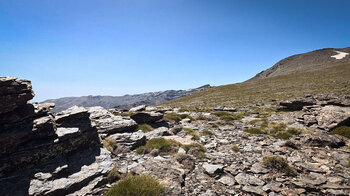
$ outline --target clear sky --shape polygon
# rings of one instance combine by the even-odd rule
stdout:
[[[268,68],[281,59],[294,54],[327,47],[341,48],[350,46],[350,0],[344,0],[136,0],[0,0],[0,76],[13,76],[31,80],[36,94],[35,101],[68,96],[97,95],[120,95],[172,89],[184,89],[196,87],[206,84],[219,85],[241,82]]]

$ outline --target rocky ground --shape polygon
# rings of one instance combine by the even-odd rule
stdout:
[[[350,195],[350,171],[349,167],[350,155],[349,142],[348,138],[328,133],[338,126],[349,126],[350,114],[349,97],[340,97],[321,95],[296,99],[280,103],[281,107],[276,111],[274,106],[249,106],[242,108],[235,108],[218,107],[212,112],[188,112],[177,109],[153,108],[136,108],[131,115],[131,119],[141,115],[144,117],[142,123],[147,123],[156,128],[149,132],[116,133],[106,137],[117,138],[117,144],[113,151],[113,159],[116,167],[121,174],[150,174],[156,177],[172,191],[169,195],[310,195]],[[176,152],[163,155],[155,150],[147,154],[139,154],[134,151],[136,147],[144,145],[144,141],[159,137],[176,140],[184,145],[198,143],[204,146],[206,150],[201,156],[179,147]],[[264,162],[269,157],[281,157],[293,172],[286,172],[275,167],[275,165]],[[164,114],[163,118],[152,119],[153,113]],[[184,118],[180,121],[168,114],[178,114]],[[248,132],[253,128],[264,131],[258,134]],[[286,136],[278,133],[288,131],[295,133]],[[218,117],[221,110],[223,114],[231,115],[231,119],[224,116]],[[137,110],[153,110],[153,112]],[[113,111],[117,115],[123,114]],[[277,129],[277,133],[272,131]]]
[[[0,104],[1,138],[0,195],[102,195],[114,184],[126,176],[144,174],[152,175],[168,188],[168,195],[350,195],[350,142],[348,138],[340,135],[339,128],[347,129],[350,125],[350,97],[341,97],[334,95],[319,95],[293,99],[273,105],[255,105],[233,108],[222,106],[200,111],[188,111],[178,108],[151,107],[139,106],[128,111],[108,110],[101,107],[74,107],[54,115],[47,113],[54,105],[39,105],[26,102],[33,97],[30,82],[18,80],[14,78],[0,78]],[[150,147],[151,142],[155,142],[163,148]]]

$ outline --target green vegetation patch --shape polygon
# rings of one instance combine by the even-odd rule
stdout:
[[[252,134],[266,134],[266,133],[263,129],[255,128],[247,128],[249,129],[245,129],[242,131]]]
[[[258,119],[250,121],[248,124],[253,125],[260,126],[262,128],[267,128],[269,125],[269,123],[267,119],[265,118],[261,119]]]
[[[172,154],[176,152],[180,146],[181,145],[177,142],[173,140],[167,140],[163,138],[155,138],[148,141],[147,141],[146,145],[140,147],[136,149],[136,153],[141,154],[147,154],[151,152],[153,150],[158,150],[159,154],[167,155],[168,154]]]
[[[119,172],[118,168],[114,167],[116,168],[114,168],[108,173],[107,177],[107,181],[111,183],[116,181],[122,178],[122,176]]]
[[[222,111],[218,111],[220,112],[215,112],[214,115],[218,116],[221,120],[230,121],[236,120],[240,120],[245,116],[242,114],[236,114],[228,112]]]
[[[267,156],[262,158],[262,163],[265,167],[278,172],[282,172],[286,174],[288,176],[296,176],[297,174],[297,173],[294,169],[289,166],[287,162],[283,157],[279,156]]]
[[[178,153],[177,155],[176,153],[175,159],[185,167],[183,168],[189,169],[193,169],[195,165],[195,162],[191,155],[182,153]]]
[[[238,146],[237,145],[233,145],[231,149],[233,152],[239,152],[240,150]]]
[[[186,145],[182,145],[182,147],[186,152],[187,153],[192,155],[196,157],[196,158],[200,158],[201,159],[205,158],[205,153],[207,150],[202,144],[196,143],[191,143],[193,144]]]
[[[117,143],[113,138],[107,137],[103,140],[102,141],[103,145],[108,151],[113,152],[117,147]]]
[[[191,135],[193,140],[199,140],[200,138],[200,137],[197,132],[192,129],[188,128],[183,128],[184,130],[185,131],[189,134],[187,135]]]
[[[350,64],[346,62],[346,64],[333,66],[313,71],[308,71],[297,73],[282,75],[268,78],[252,80],[240,83],[226,85],[205,89],[187,96],[164,103],[161,105],[168,106],[186,108],[190,110],[192,109],[199,108],[203,109],[216,107],[218,105],[224,105],[230,107],[237,107],[264,103],[265,104],[276,104],[276,102],[297,97],[303,97],[307,95],[337,93],[340,95],[349,95],[350,93],[349,85],[350,81]]]
[[[350,139],[350,127],[346,126],[341,126],[339,127],[338,127],[332,130],[331,133],[331,134],[335,134],[340,135],[346,137]]]
[[[215,133],[209,130],[203,130],[202,133],[203,135],[212,136],[210,135],[215,135]]]
[[[151,126],[147,124],[142,124],[138,125],[138,128],[136,129],[141,130],[142,130],[142,132],[146,133],[154,130],[155,129]]]
[[[111,187],[111,189],[104,195],[107,196],[162,196],[166,194],[167,190],[164,186],[159,183],[155,178],[149,175],[141,175],[139,176],[132,176],[128,177],[125,179],[118,182],[118,183]]]

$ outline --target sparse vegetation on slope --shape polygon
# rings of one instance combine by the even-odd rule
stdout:
[[[221,86],[204,90],[163,104],[163,105],[168,106],[187,108],[191,109],[200,108],[212,108],[218,105],[224,105],[233,107],[256,104],[259,103],[275,103],[276,100],[279,101],[295,97],[302,97],[309,94],[314,94],[337,93],[341,95],[350,94],[350,64],[344,64],[330,67],[320,70],[279,76],[268,78],[253,80],[235,84]]]

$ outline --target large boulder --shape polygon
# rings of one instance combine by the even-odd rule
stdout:
[[[138,132],[128,133],[118,133],[108,136],[117,142],[118,148],[124,148],[128,149],[133,150],[140,146],[144,145],[146,142],[146,138],[145,134],[141,131],[136,131]]]
[[[99,106],[95,106],[97,107],[92,107],[88,108],[88,112],[91,114],[90,117],[93,122],[96,123],[97,128],[99,133],[108,135],[116,133],[131,132],[135,131],[137,127],[137,123],[133,120],[128,117],[118,116],[113,114],[107,110]]]
[[[154,112],[141,112],[131,115],[131,118],[139,124],[152,123],[161,120],[163,118],[163,114],[162,113]]]
[[[320,105],[322,106],[329,105],[333,105],[345,107],[349,107],[350,105],[350,96],[338,96],[334,94],[322,94],[318,95],[310,95],[303,97],[295,98],[285,101],[280,102],[281,109],[284,110],[292,110],[290,111],[302,110],[304,106]]]
[[[327,105],[325,106],[313,106],[305,107],[304,110],[305,113],[302,114],[299,120],[303,123],[309,126],[313,126],[328,131],[338,126],[346,125],[350,125],[350,107],[344,107],[331,105]]]

